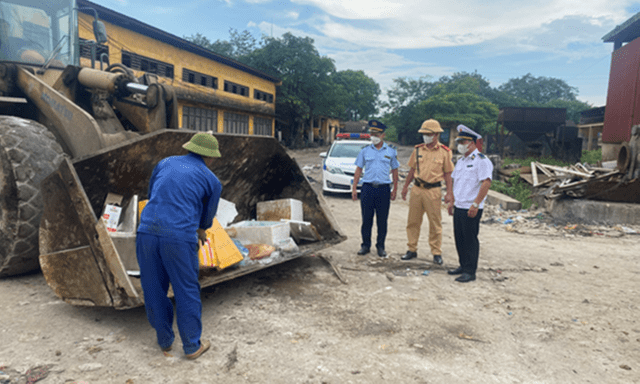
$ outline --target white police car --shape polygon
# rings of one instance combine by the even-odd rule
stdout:
[[[320,156],[324,158],[323,165],[323,193],[350,193],[356,168],[355,161],[362,148],[371,144],[368,134],[348,133],[344,133],[336,135],[337,140],[333,143],[328,152],[321,153]],[[357,189],[359,192],[362,185],[362,174]]]

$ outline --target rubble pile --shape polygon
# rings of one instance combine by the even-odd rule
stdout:
[[[506,231],[522,234],[559,237],[575,237],[594,236],[617,237],[640,235],[640,226],[629,226],[615,225],[611,226],[603,225],[591,225],[580,223],[564,223],[562,224],[555,222],[549,214],[542,210],[528,210],[510,211],[504,210],[499,206],[486,204],[484,208],[482,224],[503,226]]]
[[[588,198],[589,191],[598,190],[594,186],[614,181],[622,181],[623,175],[616,169],[604,168],[578,163],[574,165],[563,167],[555,166],[536,162],[532,162],[530,167],[526,167],[520,168],[520,177],[526,181],[539,191],[535,195],[543,196],[547,199],[556,199],[567,196],[574,198]]]

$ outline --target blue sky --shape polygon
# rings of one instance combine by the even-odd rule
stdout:
[[[640,2],[623,0],[413,0],[199,0],[153,0],[91,0],[96,3],[181,37],[201,33],[212,41],[229,39],[229,29],[248,30],[257,38],[263,35],[278,37],[287,32],[313,38],[320,54],[332,58],[338,70],[361,70],[380,84],[384,95],[391,85],[394,78],[430,76],[433,80],[458,72],[479,72],[495,87],[510,79],[528,74],[558,78],[579,89],[578,99],[599,107],[605,104],[613,43],[602,42],[602,36],[640,11]]]

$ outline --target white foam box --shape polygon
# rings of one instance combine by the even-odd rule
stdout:
[[[290,237],[290,225],[286,222],[260,221],[243,221],[230,226],[236,230],[236,237],[243,245],[250,244],[266,244],[275,246],[280,242]]]
[[[291,199],[282,199],[278,200],[274,200],[261,202],[258,202],[256,208],[257,212],[256,215],[258,221],[273,221],[288,220],[303,221],[303,206],[301,200]]]

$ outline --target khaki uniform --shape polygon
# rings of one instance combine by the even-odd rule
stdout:
[[[441,209],[441,187],[428,184],[441,183],[444,179],[444,173],[451,173],[454,169],[451,150],[438,142],[433,148],[429,148],[424,144],[417,145],[414,150],[409,160],[408,166],[414,170],[415,183],[410,193],[408,219],[407,226],[408,250],[416,253],[424,214],[426,211],[429,222],[429,244],[433,255],[441,255],[442,236]]]

